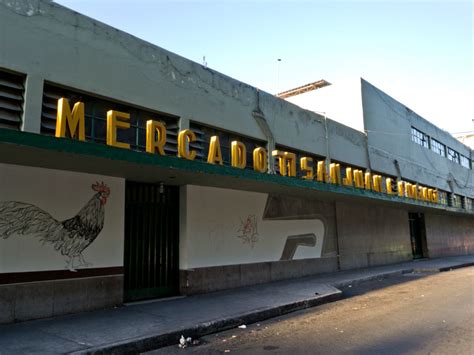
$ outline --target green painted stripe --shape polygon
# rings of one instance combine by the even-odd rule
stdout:
[[[143,165],[148,165],[179,170],[191,171],[206,174],[226,176],[280,185],[292,188],[300,188],[349,196],[366,198],[410,205],[426,207],[455,212],[474,214],[474,212],[449,207],[437,204],[389,195],[352,187],[342,186],[271,174],[261,173],[246,169],[238,169],[227,166],[214,165],[199,161],[192,161],[172,156],[163,156],[113,147],[91,142],[83,142],[66,138],[57,138],[52,136],[23,132],[0,128],[0,143],[7,144],[14,144],[22,146],[102,158],[112,160],[123,161]]]

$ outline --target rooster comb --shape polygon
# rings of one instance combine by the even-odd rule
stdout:
[[[94,191],[101,192],[107,192],[105,193],[110,194],[110,190],[108,186],[102,181],[101,183],[97,182],[91,186]]]

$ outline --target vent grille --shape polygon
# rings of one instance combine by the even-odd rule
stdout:
[[[86,140],[102,144],[106,144],[106,123],[107,111],[112,110],[116,110],[130,114],[130,129],[117,131],[117,140],[125,143],[129,143],[132,150],[142,151],[146,151],[146,121],[152,119],[163,122],[167,130],[167,139],[164,152],[168,155],[177,155],[178,118],[140,109],[135,107],[95,97],[68,89],[61,88],[47,83],[44,88],[43,97],[41,125],[41,134],[54,135],[56,126],[57,105],[58,99],[63,98],[68,99],[70,106],[79,101],[83,102],[85,107],[85,130]]]
[[[0,128],[6,128],[16,130],[20,130],[22,122],[24,95],[24,82],[25,78],[24,76],[3,71],[0,71]]]

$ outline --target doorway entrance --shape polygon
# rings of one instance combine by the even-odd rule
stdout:
[[[413,257],[415,259],[426,257],[426,236],[424,216],[422,213],[409,213],[409,218],[410,234],[411,242]]]
[[[178,257],[179,239],[179,187],[160,184],[151,184],[127,182],[125,200],[125,234],[124,257],[124,301],[133,301],[178,295],[179,290],[179,261]]]

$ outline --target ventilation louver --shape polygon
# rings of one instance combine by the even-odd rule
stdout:
[[[43,94],[42,116],[41,123],[41,134],[55,135],[57,108],[58,99],[65,98],[69,101],[71,108],[73,104],[80,101],[84,103],[85,107],[85,135],[87,141],[105,144],[106,138],[106,119],[108,110],[115,110],[128,113],[130,114],[130,128],[126,130],[118,130],[117,135],[120,142],[129,143],[132,150],[145,151],[146,125],[146,121],[150,119],[159,120],[165,124],[167,131],[167,140],[164,148],[166,155],[177,155],[178,118],[173,116],[169,116],[155,112],[151,112],[146,110],[113,101],[92,96],[75,90],[58,87],[50,84],[45,84]]]
[[[221,130],[217,128],[200,124],[196,122],[190,122],[190,129],[196,134],[196,140],[190,144],[190,149],[196,151],[196,159],[199,160],[206,161],[209,151],[209,144],[211,137],[215,135],[219,137],[222,157],[224,165],[231,165],[231,142],[235,140],[243,143],[246,147],[247,161],[246,169],[253,169],[253,150],[258,147],[266,147],[266,142],[257,139],[244,136],[228,131]]]
[[[0,128],[4,128],[16,130],[21,130],[24,96],[24,83],[25,77],[21,75],[3,71],[0,71]]]

